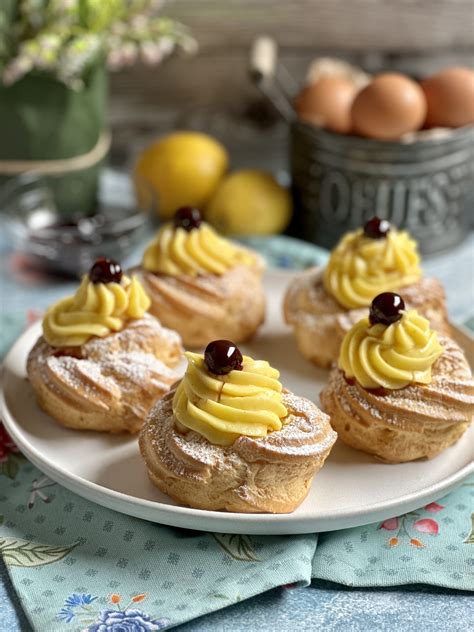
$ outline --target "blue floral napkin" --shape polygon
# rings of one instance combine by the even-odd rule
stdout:
[[[363,527],[331,533],[294,536],[248,536],[198,532],[156,525],[109,510],[83,499],[51,481],[20,455],[2,428],[0,438],[1,484],[0,495],[0,550],[24,609],[34,629],[39,631],[140,632],[167,628],[258,594],[277,586],[297,583],[307,585],[315,577],[353,586],[385,586],[412,583],[423,583],[474,591],[474,475],[450,495],[415,512]]]
[[[24,609],[35,630],[98,630],[156,630],[171,626],[247,598],[281,584],[309,583],[317,539],[316,535],[285,537],[252,537],[198,532],[156,525],[103,508],[79,497],[51,481],[19,455],[3,430],[2,453],[10,465],[4,468],[0,495],[0,550]],[[136,623],[136,627],[120,628],[127,621]]]

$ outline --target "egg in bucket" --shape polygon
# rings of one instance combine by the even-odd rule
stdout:
[[[331,249],[344,233],[360,226],[375,213],[401,228],[406,228],[417,239],[424,254],[433,253],[455,246],[465,237],[469,221],[468,204],[473,195],[474,153],[474,71],[467,69],[450,69],[432,76],[419,83],[399,73],[383,73],[373,78],[345,62],[324,58],[314,62],[308,73],[307,84],[295,100],[278,66],[275,42],[262,37],[254,45],[251,58],[252,77],[265,95],[272,100],[290,126],[290,164],[295,212],[288,232],[292,235]],[[430,121],[435,112],[436,127],[424,129],[425,121]]]

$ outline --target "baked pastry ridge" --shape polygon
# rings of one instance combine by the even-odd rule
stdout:
[[[243,512],[264,512],[283,513],[292,511],[302,502],[310,487],[313,476],[322,466],[336,439],[336,433],[331,429],[328,418],[313,404],[284,390],[278,378],[280,374],[266,362],[242,356],[242,367],[220,375],[210,372],[204,356],[188,354],[189,365],[183,380],[153,408],[140,435],[139,444],[152,482],[161,490],[179,502],[197,508]]]
[[[180,338],[176,333],[162,327],[158,321],[146,313],[149,300],[138,279],[122,275],[121,270],[114,275],[106,274],[101,281],[96,267],[119,269],[118,263],[100,259],[83,279],[75,295],[59,301],[48,309],[43,320],[43,334],[30,352],[27,363],[27,372],[41,407],[61,424],[72,428],[116,432],[124,431],[135,432],[141,427],[145,416],[154,401],[166,393],[178,375],[171,368],[179,362],[182,352]]]
[[[429,323],[414,310],[400,309],[397,320],[388,323],[366,318],[357,323],[345,337],[341,350],[338,367],[332,370],[327,384],[320,395],[323,408],[331,417],[331,422],[342,440],[353,447],[375,455],[386,462],[397,463],[423,458],[432,458],[459,439],[471,423],[474,409],[474,383],[470,369],[462,351],[454,341],[431,330]],[[372,302],[371,315],[375,304],[380,297]]]
[[[263,262],[258,254],[219,236],[210,225],[202,221],[198,210],[186,207],[178,210],[174,221],[163,225],[145,251],[141,266],[137,271],[151,300],[150,312],[166,326],[172,327],[180,333],[185,344],[190,347],[203,347],[211,340],[218,338],[231,338],[239,342],[252,336],[264,319],[265,301],[261,281]],[[186,214],[193,218],[187,222]]]

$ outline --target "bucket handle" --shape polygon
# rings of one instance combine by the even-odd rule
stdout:
[[[291,94],[296,92],[296,87],[292,78],[283,66],[278,63],[278,47],[276,42],[273,38],[266,36],[260,36],[254,40],[251,48],[249,62],[249,74],[252,81],[262,93],[273,105],[288,124],[295,120],[296,116],[292,103],[292,99]]]

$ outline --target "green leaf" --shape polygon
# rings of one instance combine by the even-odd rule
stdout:
[[[9,478],[13,480],[16,476],[18,472],[19,468],[19,464],[18,460],[14,458],[10,455],[7,461],[4,462],[2,468],[2,473]]]
[[[76,547],[78,543],[70,545],[58,546],[38,543],[14,538],[8,538],[0,540],[0,552],[6,565],[24,567],[35,567],[53,563],[62,559],[72,551]]]
[[[88,4],[87,0],[78,0],[78,7],[77,12],[78,10],[79,23],[81,27],[87,29],[88,23]]]
[[[471,529],[470,533],[464,542],[465,543],[470,544],[474,544],[474,513],[472,513],[471,516]]]
[[[251,538],[249,536],[236,534],[221,534],[213,533],[212,535],[217,542],[229,556],[238,561],[261,561],[257,556],[253,546]]]
[[[226,595],[222,593],[213,593],[211,592],[206,595],[207,598],[222,599],[230,600],[228,599],[230,598]]]

